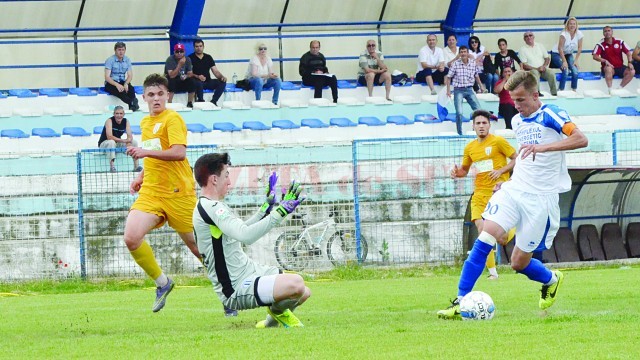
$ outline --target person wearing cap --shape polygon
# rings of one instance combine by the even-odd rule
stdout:
[[[188,92],[188,98],[187,107],[192,108],[195,94],[195,87],[194,79],[196,75],[194,75],[191,59],[185,55],[185,46],[181,43],[175,44],[173,49],[174,53],[166,59],[164,72],[168,80],[169,88],[168,86],[169,93],[168,102],[172,103],[173,95],[177,92]]]
[[[124,42],[117,42],[114,47],[114,54],[106,59],[104,75],[105,81],[105,91],[112,95],[117,97],[129,106],[129,110],[137,111],[139,108],[134,88],[131,84],[133,76],[131,60],[125,55],[126,51],[126,46]]]

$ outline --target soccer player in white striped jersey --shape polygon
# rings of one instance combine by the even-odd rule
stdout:
[[[519,150],[512,176],[491,198],[483,214],[484,226],[463,266],[458,288],[458,296],[447,309],[438,311],[438,317],[446,319],[461,319],[459,300],[472,290],[477,280],[482,274],[487,256],[496,243],[512,227],[516,226],[516,242],[511,258],[511,268],[542,285],[539,307],[544,310],[553,305],[564,276],[560,271],[550,271],[538,260],[532,257],[532,252],[550,248],[560,224],[559,193],[570,191],[571,183],[566,164],[565,151],[586,147],[589,141],[571,120],[566,111],[540,101],[537,89],[537,81],[533,74],[521,70],[513,74],[505,85],[511,96],[519,113],[513,119],[513,126],[519,146]]]

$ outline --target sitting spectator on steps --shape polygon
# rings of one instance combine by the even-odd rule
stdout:
[[[485,86],[487,92],[492,92],[494,86],[498,79],[495,68],[491,59],[491,55],[481,43],[479,38],[476,36],[471,36],[468,41],[469,59],[475,61],[476,63],[482,70],[479,76],[482,82]],[[473,89],[477,91],[479,89],[475,88]]]
[[[551,95],[557,96],[556,79],[555,74],[549,68],[551,58],[545,47],[541,43],[536,43],[534,34],[530,31],[526,31],[524,34],[525,45],[520,49],[519,56],[522,61],[522,65],[523,69],[532,73],[538,81],[538,86],[541,77],[545,79],[549,84]]]
[[[519,66],[522,67],[522,63],[520,59],[514,50],[508,48],[508,44],[506,39],[502,38],[498,39],[498,44],[499,52],[495,54],[494,65],[497,75],[501,75],[505,67],[510,67],[514,73],[516,70],[515,64],[518,63]]]
[[[457,39],[456,35],[452,34],[447,37],[447,46],[443,50],[446,70],[451,67],[454,62],[459,59],[459,48],[457,45]],[[445,82],[443,78],[442,83]]]
[[[212,56],[204,52],[204,43],[202,39],[196,39],[194,42],[194,53],[190,54],[189,57],[192,63],[194,78],[196,97],[196,102],[204,102],[203,89],[214,90],[211,102],[216,106],[219,99],[225,91],[227,79],[218,69]],[[215,79],[211,79],[210,72],[214,74]]]
[[[640,74],[640,41],[638,41],[632,53],[632,58],[635,72]]]
[[[573,91],[577,91],[579,69],[578,71],[578,60],[581,55],[582,50],[583,36],[582,32],[578,30],[578,25],[576,17],[571,17],[566,21],[564,30],[561,33],[558,42],[551,52],[551,67],[561,69],[561,74],[559,90],[564,90],[569,71],[571,74],[571,87]]]
[[[609,93],[611,92],[613,75],[623,78],[619,86],[623,88],[634,78],[635,72],[632,61],[632,53],[623,40],[614,38],[613,35],[613,29],[609,26],[604,26],[603,31],[604,37],[601,42],[596,45],[592,54],[594,60],[601,63],[601,73],[604,77]],[[623,53],[627,56],[627,67],[624,66]]]
[[[433,34],[427,35],[427,44],[420,49],[418,57],[418,65],[417,72],[415,76],[415,81],[419,83],[427,83],[433,96],[437,93],[434,86],[434,81],[443,84],[445,75],[447,74],[447,70],[445,67],[445,59],[443,49],[436,47],[437,43],[437,37]]]
[[[256,47],[256,55],[252,58],[250,60],[247,73],[247,77],[252,89],[255,93],[256,100],[261,100],[261,94],[264,87],[273,88],[274,94],[273,92],[272,103],[276,105],[278,104],[279,94],[281,87],[281,80],[277,74],[273,71],[273,62],[267,53],[267,46],[263,43],[259,43]]]
[[[338,98],[337,79],[335,75],[330,74],[326,65],[326,60],[324,56],[320,51],[320,41],[316,40],[310,41],[310,51],[306,53],[300,58],[299,69],[299,73],[302,78],[303,85],[314,87],[314,98],[322,98],[322,93],[323,87],[328,86],[331,88],[333,102],[337,103]]]
[[[131,60],[125,55],[126,51],[126,46],[124,42],[117,42],[114,47],[115,54],[106,59],[105,64],[105,71],[104,75],[105,81],[105,91],[112,95],[117,97],[129,106],[129,110],[137,111],[139,108],[134,88],[131,83],[133,77]]]
[[[185,55],[185,48],[183,44],[178,43],[174,45],[174,54],[170,56],[166,59],[164,72],[166,77],[168,78],[169,90],[168,102],[171,103],[176,92],[188,92],[188,98],[187,107],[192,108],[195,92],[195,85],[191,59]]]
[[[98,144],[99,148],[106,149],[125,148],[129,146],[136,147],[138,146],[137,142],[133,137],[129,123],[124,116],[125,112],[122,106],[116,106],[112,117],[108,118],[105,122]],[[110,159],[110,172],[116,172],[117,170],[115,166],[115,152],[113,151],[107,152]],[[139,172],[143,169],[139,164],[138,159],[133,158],[134,172]],[[124,134],[126,134],[126,138],[122,138]]]
[[[358,83],[367,86],[368,96],[371,97],[373,93],[373,86],[376,84],[380,85],[385,83],[386,99],[391,102],[390,93],[392,82],[391,74],[384,62],[384,57],[382,53],[376,50],[376,42],[373,40],[367,40],[366,51],[360,55],[359,62],[360,70],[358,76]]]

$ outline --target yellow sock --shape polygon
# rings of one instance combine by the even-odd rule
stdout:
[[[494,268],[496,267],[495,256],[495,250],[491,250],[487,258],[486,265],[487,268]]]
[[[130,252],[132,256],[138,265],[154,280],[158,278],[162,273],[162,271],[158,264],[156,260],[152,249],[148,242],[145,241],[144,240],[139,248]]]

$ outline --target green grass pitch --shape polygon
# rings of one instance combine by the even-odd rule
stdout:
[[[533,359],[548,358],[575,359],[631,359],[639,357],[640,301],[640,265],[565,271],[565,279],[556,304],[545,313],[538,309],[539,286],[505,268],[497,282],[481,278],[475,288],[491,295],[497,307],[495,319],[486,322],[446,321],[437,319],[436,314],[456,293],[459,269],[425,268],[380,270],[341,268],[308,280],[313,296],[295,312],[306,326],[300,329],[254,329],[255,322],[264,318],[265,309],[242,311],[237,318],[224,318],[221,306],[206,279],[177,278],[178,286],[168,298],[166,307],[156,315],[150,311],[155,296],[150,282],[141,280],[89,282],[76,281],[0,285],[0,359],[11,359],[263,359],[472,359],[495,358]]]

